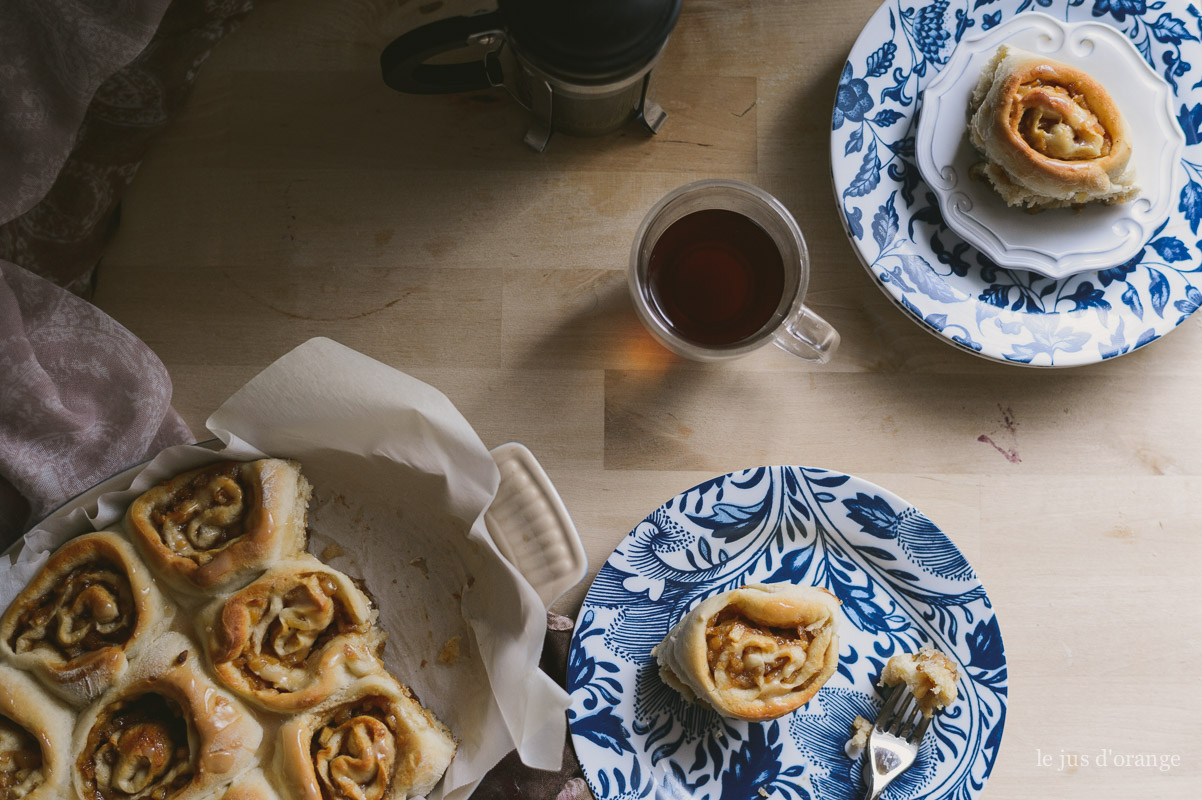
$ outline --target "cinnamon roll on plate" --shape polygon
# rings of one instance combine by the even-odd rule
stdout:
[[[415,700],[410,691],[388,675],[371,675],[356,682],[328,702],[311,711],[293,717],[282,726],[275,756],[276,779],[282,793],[291,800],[402,800],[427,794],[438,782],[454,757],[456,743],[445,726]]]
[[[52,697],[27,674],[8,666],[0,666],[0,798],[23,798],[27,800],[58,800],[70,794],[69,750],[75,713]]]
[[[775,719],[800,708],[812,698],[838,667],[840,601],[825,589],[780,583],[747,585],[706,599],[684,616],[652,651],[658,662],[662,679],[688,700],[707,705],[724,716],[753,721]]]
[[[271,711],[289,712],[313,707],[358,677],[384,669],[377,658],[385,636],[374,624],[377,614],[369,600],[349,577],[305,553],[274,567],[246,587],[213,602],[202,611],[197,627],[207,655],[220,682],[248,701]]]
[[[260,724],[236,699],[217,688],[205,674],[194,645],[186,637],[170,632],[160,639],[155,652],[144,656],[126,678],[85,711],[76,725],[73,740],[73,781],[80,797],[89,800],[205,800],[220,797],[231,781],[254,766],[262,736]]]
[[[1084,70],[1017,48],[1001,45],[981,73],[970,100],[970,140],[985,160],[977,169],[1009,205],[1040,209],[1098,202],[1108,204],[1127,202],[1139,193],[1131,163],[1133,143],[1127,121],[1105,87]]]
[[[175,608],[159,591],[150,574],[129,543],[117,533],[101,532],[76,537],[59,548],[13,601],[0,619],[0,656],[10,664],[37,674],[53,692],[75,705],[82,705],[97,697],[125,673],[131,660],[146,649],[171,623]]]
[[[223,461],[175,476],[144,493],[129,506],[125,526],[154,571],[173,588],[183,593],[202,594],[243,585],[279,559],[304,550],[307,507],[312,490],[296,462],[277,459],[263,459],[249,462]]]

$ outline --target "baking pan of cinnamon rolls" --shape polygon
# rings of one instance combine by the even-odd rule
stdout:
[[[130,502],[122,529],[81,535],[54,551],[0,617],[0,798],[103,800],[403,800],[425,794],[437,784],[456,753],[457,738],[380,660],[385,639],[373,601],[354,580],[305,552],[307,507],[311,490],[297,462],[270,458],[246,462],[224,461],[174,476]]]

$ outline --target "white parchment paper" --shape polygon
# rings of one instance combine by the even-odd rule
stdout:
[[[296,459],[315,489],[310,509],[310,551],[334,567],[362,580],[380,608],[380,624],[388,634],[384,662],[461,740],[458,752],[442,783],[429,795],[431,800],[463,800],[498,760],[516,747],[525,764],[546,770],[560,767],[569,697],[538,668],[547,612],[532,586],[499,553],[482,519],[496,492],[500,473],[477,434],[443,394],[428,385],[328,339],[312,339],[279,359],[238,391],[209,418],[207,426],[220,443],[216,449],[199,446],[172,447],[116,483],[129,488],[108,492],[32,530],[11,562],[0,561],[0,607],[6,607],[54,549],[82,531],[118,528],[125,507],[136,495],[173,474],[224,458],[247,459],[266,455]]]

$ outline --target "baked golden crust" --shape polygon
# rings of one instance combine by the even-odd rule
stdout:
[[[78,536],[59,548],[9,606],[0,621],[0,655],[14,666],[34,672],[51,690],[74,705],[83,705],[101,694],[128,669],[129,660],[136,657],[160,633],[168,628],[175,609],[160,593],[149,572],[125,538],[109,531]]]
[[[0,798],[23,798],[27,800],[58,800],[70,793],[69,752],[74,715],[67,707],[52,697],[27,674],[8,666],[0,666]]]
[[[274,711],[289,712],[313,707],[358,677],[384,669],[378,658],[384,635],[374,625],[377,615],[369,600],[349,577],[305,553],[274,567],[246,587],[207,606],[201,614],[198,631],[215,674],[225,686],[256,705]]]
[[[1128,201],[1138,193],[1130,163],[1132,148],[1130,129],[1110,94],[1096,79],[1080,69],[1003,45],[984,69],[970,101],[970,141],[986,159],[979,169],[1009,205],[1043,208],[1077,205],[1090,202],[1114,203]]]
[[[73,779],[77,791],[84,800],[128,800],[160,797],[172,800],[197,800],[218,796],[231,781],[253,766],[263,732],[256,719],[233,698],[217,688],[205,674],[193,645],[183,636],[171,632],[160,640],[158,650],[142,658],[127,678],[85,711],[75,728]]]
[[[749,585],[708,598],[683,617],[651,652],[658,660],[661,677],[687,699],[702,702],[725,716],[754,721],[773,719],[796,710],[810,700],[838,667],[839,601],[825,589],[780,583]]]
[[[269,783],[261,770],[255,769],[237,778],[221,796],[221,800],[279,800],[279,795]]]
[[[409,690],[388,675],[372,675],[355,682],[332,700],[308,712],[294,716],[282,726],[276,749],[276,777],[282,793],[293,800],[401,800],[426,794],[438,783],[454,756],[456,744],[447,728],[415,700]]]
[[[155,572],[176,590],[195,595],[243,585],[276,561],[304,550],[307,506],[311,491],[296,462],[270,458],[248,462],[224,461],[184,473],[155,486],[133,501],[126,514],[126,528]]]

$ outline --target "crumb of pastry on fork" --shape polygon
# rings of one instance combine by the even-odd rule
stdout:
[[[914,695],[924,715],[929,717],[954,701],[957,695],[958,670],[954,662],[938,650],[928,647],[922,647],[917,654],[903,653],[892,657],[883,670],[880,681],[881,686],[894,686],[905,684]]]

